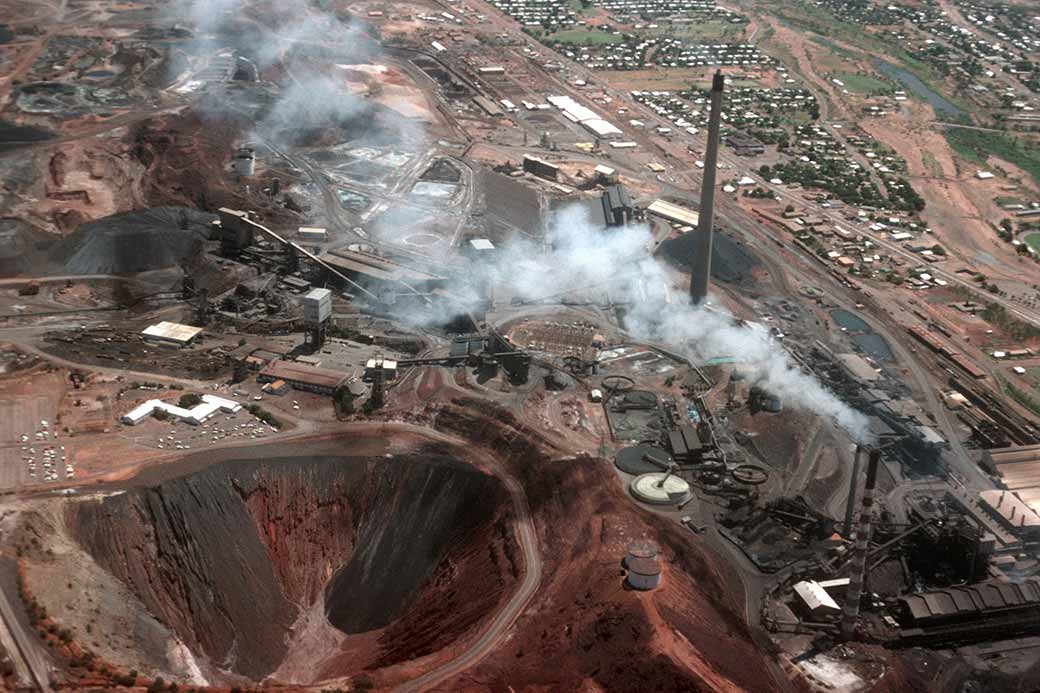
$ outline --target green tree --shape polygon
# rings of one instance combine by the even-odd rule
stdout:
[[[202,397],[193,393],[186,393],[180,397],[178,404],[181,408],[190,409],[202,403]]]

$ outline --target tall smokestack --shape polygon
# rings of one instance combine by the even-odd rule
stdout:
[[[857,494],[861,469],[862,455],[863,450],[862,446],[857,444],[855,450],[853,467],[850,484],[844,523],[843,533],[846,538],[850,538],[852,533]]]
[[[699,213],[699,219],[691,275],[690,295],[693,304],[699,304],[707,298],[709,284],[712,247],[715,187],[720,131],[721,105],[725,79],[719,70],[714,75],[711,94],[707,147],[704,165]]]
[[[853,639],[859,618],[860,606],[864,585],[869,544],[872,528],[874,493],[880,458],[880,450],[871,447],[868,454],[868,464],[859,522],[857,527],[851,565],[850,580],[841,627],[842,636],[846,639]]]

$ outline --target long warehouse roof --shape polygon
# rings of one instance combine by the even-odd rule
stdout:
[[[685,225],[696,226],[699,224],[699,214],[693,210],[659,199],[649,205],[647,210],[651,213],[671,221]]]

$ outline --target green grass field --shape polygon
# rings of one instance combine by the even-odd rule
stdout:
[[[574,45],[606,45],[619,43],[623,41],[621,36],[612,34],[601,30],[575,29],[554,33],[548,36],[548,40],[565,44]]]
[[[1040,253],[1040,232],[1036,233],[1031,233],[1023,237],[1023,241],[1035,251]]]
[[[994,132],[953,127],[945,129],[944,134],[947,141],[958,155],[970,161],[981,165],[985,163],[988,156],[994,156],[1022,169],[1040,184],[1040,147],[1028,143],[1012,135],[1000,132]]]
[[[851,74],[840,74],[835,77],[843,82],[850,92],[861,94],[869,94],[879,92],[890,92],[894,88],[888,83],[878,78],[867,75]]]

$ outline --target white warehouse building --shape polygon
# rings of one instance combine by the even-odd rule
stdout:
[[[163,410],[170,416],[194,425],[198,425],[204,422],[220,411],[231,413],[238,412],[243,407],[235,401],[207,394],[201,396],[202,402],[189,410],[157,399],[148,400],[121,417],[123,423],[129,425],[136,425],[146,418],[152,415],[157,410]]]
[[[599,138],[607,138],[621,136],[623,132],[612,124],[602,118],[594,111],[580,104],[568,96],[550,96],[546,99],[553,105],[557,107],[568,120],[580,124]]]

